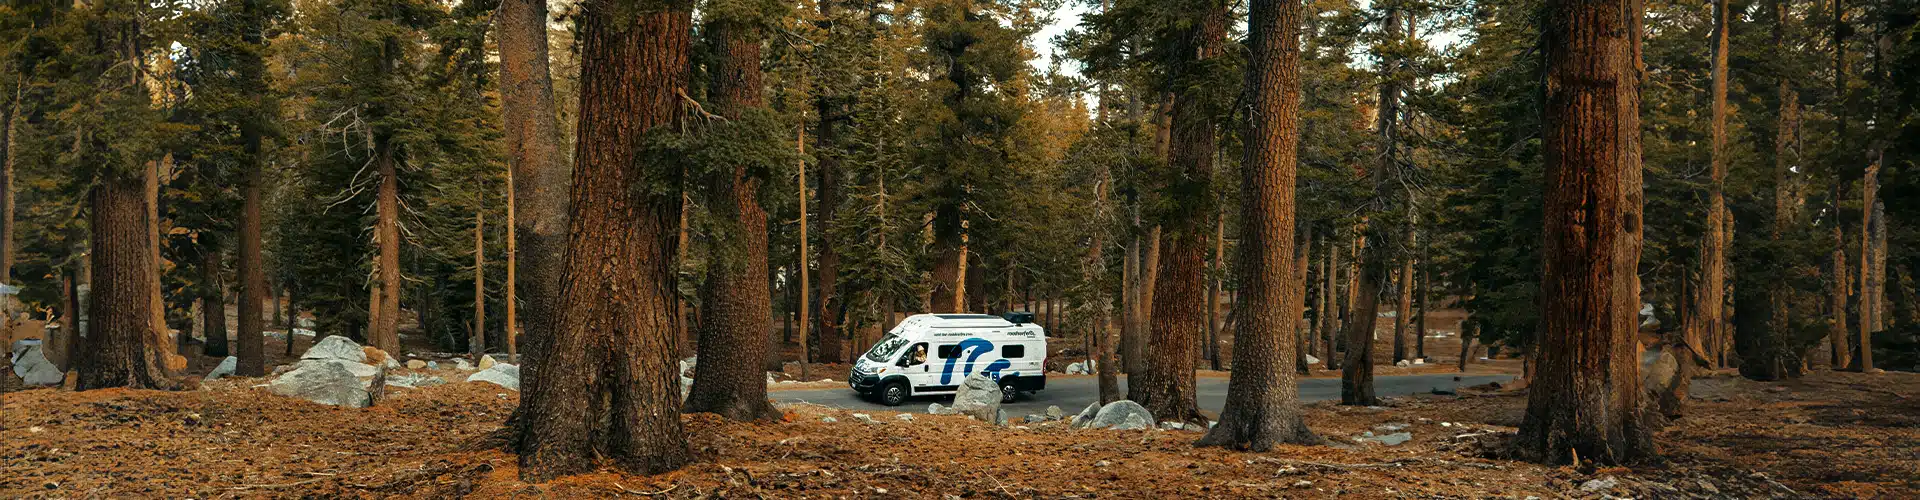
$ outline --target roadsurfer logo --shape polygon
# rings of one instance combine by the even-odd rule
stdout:
[[[950,385],[954,376],[954,372],[963,355],[966,359],[965,365],[959,376],[963,377],[973,374],[978,358],[994,350],[994,344],[981,338],[973,337],[962,341],[954,346],[955,356],[947,358],[941,377],[941,385]],[[987,374],[997,382],[1001,376],[1001,371],[1012,365],[1007,359],[998,359],[988,364],[981,372]]]

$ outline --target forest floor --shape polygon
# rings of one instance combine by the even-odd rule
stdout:
[[[863,423],[849,411],[806,405],[787,406],[784,422],[732,423],[707,415],[683,416],[696,462],[679,471],[648,477],[605,471],[536,484],[518,482],[515,456],[504,450],[498,433],[518,394],[487,383],[459,383],[392,391],[378,408],[340,409],[270,394],[254,379],[224,379],[189,392],[27,389],[9,383],[0,399],[0,497],[472,497],[839,498],[1030,498],[1454,497],[1458,498],[1755,497],[1920,498],[1920,374],[1815,373],[1793,382],[1761,383],[1721,374],[1696,379],[1689,414],[1658,434],[1665,462],[1628,468],[1546,467],[1498,458],[1525,409],[1523,392],[1465,391],[1461,395],[1390,399],[1384,408],[1308,404],[1307,421],[1332,446],[1285,446],[1263,454],[1191,447],[1198,432],[1071,430],[1058,421],[1003,429],[962,417],[869,412],[876,423]],[[1395,447],[1355,440],[1366,433],[1410,432],[1412,439]]]

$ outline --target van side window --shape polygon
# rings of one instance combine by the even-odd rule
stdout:
[[[1003,345],[1001,351],[1001,357],[1006,358],[1025,358],[1024,354],[1025,346],[1014,344],[1012,345]]]
[[[937,357],[943,359],[949,359],[958,357],[958,346],[954,344],[940,345],[937,350]]]

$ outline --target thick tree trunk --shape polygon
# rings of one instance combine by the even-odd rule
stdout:
[[[765,179],[741,165],[710,176],[707,185],[711,216],[728,226],[728,237],[718,238],[708,266],[709,274],[701,290],[701,303],[707,314],[699,329],[698,356],[694,381],[683,411],[714,413],[733,420],[778,420],[781,414],[768,402],[765,373],[760,369],[767,355],[766,330],[771,318],[771,297],[769,288],[767,214],[759,201],[759,191]],[[708,91],[714,113],[736,120],[748,109],[762,106],[761,44],[765,36],[760,28],[736,22],[715,20],[707,24],[708,43],[717,54],[708,70],[712,80]],[[837,358],[840,351],[825,347],[819,353]],[[822,322],[823,339],[831,327]]]
[[[116,387],[167,389],[177,387],[168,368],[167,339],[163,333],[155,330],[149,297],[152,263],[148,247],[147,213],[141,178],[108,171],[92,188],[90,198],[91,253],[92,277],[87,338],[68,347],[71,366],[78,372],[76,390]]]
[[[160,237],[161,233],[159,211],[160,172],[164,161],[170,170],[172,160],[170,154],[161,161],[147,162],[145,174],[145,199],[147,239],[145,248],[149,254],[149,288],[147,297],[150,303],[150,320],[154,324],[153,329],[164,338],[170,335],[170,329],[165,320],[164,303],[161,287],[161,268],[163,260],[160,250]],[[223,341],[219,356],[228,355]]]
[[[932,222],[933,240],[930,256],[933,260],[932,277],[933,281],[930,302],[932,313],[950,313],[959,312],[960,293],[964,278],[961,264],[963,241],[962,217],[957,207],[943,206],[935,209]]]
[[[5,150],[0,152],[0,196],[0,282],[13,283],[12,271],[15,260],[15,197],[14,193],[15,159],[18,153],[16,122],[20,117],[25,83],[18,83],[9,104],[0,115],[0,147]]]
[[[678,172],[639,162],[639,138],[649,129],[679,122],[682,109],[675,92],[687,84],[691,2],[639,7],[605,0],[591,0],[584,5],[580,24],[581,88],[580,131],[570,201],[571,218],[558,314],[542,319],[555,325],[545,335],[531,336],[516,431],[522,481],[537,482],[593,470],[602,459],[629,473],[654,474],[681,468],[692,460],[679,415],[681,399],[672,348],[680,319],[673,315],[676,277],[671,263],[680,196],[642,187],[677,185]]]
[[[203,234],[203,240],[201,272],[202,287],[201,304],[202,333],[205,339],[202,355],[223,358],[230,355],[229,334],[226,325],[225,304],[226,288],[221,251],[216,243],[207,241],[207,235]]]
[[[1352,297],[1349,317],[1344,334],[1346,349],[1342,363],[1342,405],[1374,406],[1378,403],[1373,388],[1373,338],[1377,317],[1378,298],[1386,275],[1385,256],[1380,245],[1366,245],[1363,256],[1357,259],[1360,263]]]
[[[1217,148],[1214,124],[1202,97],[1186,92],[1175,96],[1171,120],[1172,128],[1168,157],[1173,168],[1186,173],[1181,178],[1170,180],[1169,193],[1179,193],[1178,204],[1188,209],[1165,219],[1156,231],[1162,233],[1157,269],[1146,273],[1153,296],[1150,335],[1153,348],[1147,356],[1146,376],[1130,380],[1130,398],[1146,407],[1159,420],[1203,424],[1208,420],[1197,409],[1194,363],[1195,340],[1205,334],[1205,281],[1206,219],[1217,202],[1208,186],[1213,176],[1213,158]],[[1184,68],[1197,68],[1223,53],[1230,15],[1224,2],[1213,2],[1196,14],[1197,18],[1182,42],[1191,58],[1181,63]],[[1280,253],[1279,288],[1279,314],[1285,314],[1286,253]],[[1271,332],[1283,336],[1288,332],[1283,328]]]
[[[1846,249],[1845,224],[1840,218],[1841,204],[1849,184],[1846,172],[1848,168],[1843,163],[1833,168],[1833,179],[1829,192],[1830,228],[1833,248],[1831,252],[1829,275],[1829,334],[1823,342],[1829,346],[1829,367],[1836,370],[1847,368],[1852,358],[1848,340],[1850,331],[1849,321],[1848,298],[1850,288]],[[1852,27],[1846,25],[1844,0],[1833,0],[1832,45],[1835,49],[1833,64],[1836,123],[1835,139],[1843,141],[1848,138],[1849,103],[1847,96],[1846,36]]]
[[[512,188],[509,198],[510,226],[508,294],[508,356],[518,355],[515,323],[520,297],[527,303],[525,329],[529,337],[546,336],[556,313],[567,242],[570,165],[564,161],[556,119],[547,30],[547,3],[542,0],[503,0],[497,15],[500,58],[502,107]],[[524,293],[519,293],[518,267],[524,253],[528,278]]]
[[[1296,324],[1303,299],[1305,279],[1295,279],[1294,273],[1304,274],[1307,253],[1304,248],[1295,256],[1294,190],[1299,129],[1299,37],[1302,5],[1296,1],[1254,0],[1249,19],[1251,62],[1248,78],[1251,121],[1242,173],[1240,260],[1241,296],[1234,304],[1246,316],[1235,336],[1234,365],[1220,422],[1195,444],[1205,446],[1225,446],[1264,452],[1281,443],[1316,444],[1325,442],[1307,428],[1302,415],[1293,371],[1284,366],[1284,360],[1297,357]]]
[[[1639,151],[1637,34],[1640,4],[1632,0],[1564,0],[1548,4],[1548,24],[1565,28],[1545,33],[1546,93],[1544,146],[1547,171],[1541,337],[1534,345],[1534,370],[1527,409],[1514,445],[1517,456],[1533,461],[1556,464],[1574,461],[1616,465],[1654,455],[1652,428],[1644,423],[1635,342],[1638,302],[1635,278],[1639,249],[1638,187]]]
[[[815,322],[815,361],[822,363],[841,363],[844,310],[844,300],[838,288],[838,270],[839,256],[836,246],[823,232],[822,244],[818,246],[816,258],[817,270],[814,281],[813,317]],[[833,155],[822,155],[817,162],[816,194],[818,203],[814,214],[815,222],[822,228],[834,228],[838,208],[842,201],[841,170],[838,158]],[[816,151],[827,151],[839,141],[839,130],[831,120],[823,116],[816,139]]]

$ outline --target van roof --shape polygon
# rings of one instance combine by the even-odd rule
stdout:
[[[1003,328],[1017,326],[1003,318],[997,316],[982,314],[920,314],[909,317],[902,321],[902,325],[919,323],[927,327],[954,328]]]

